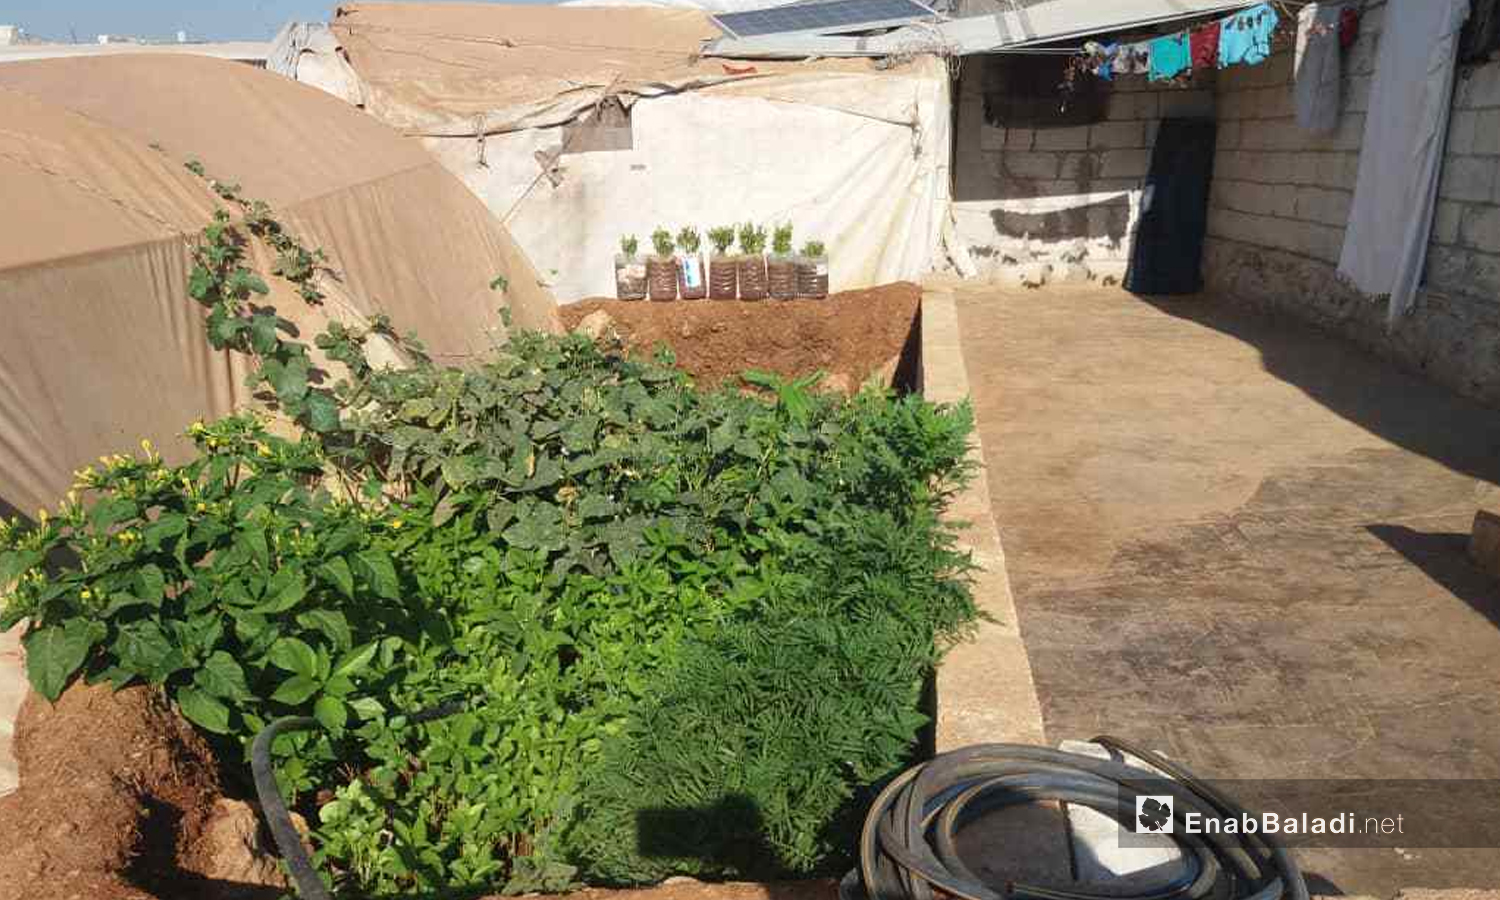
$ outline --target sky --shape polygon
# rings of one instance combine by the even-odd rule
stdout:
[[[179,30],[186,30],[191,38],[203,40],[265,40],[271,38],[284,22],[291,19],[327,21],[339,0],[0,0],[0,24],[21,25],[29,34],[67,42],[74,33],[78,40],[93,42],[98,34],[108,33],[170,39]],[[546,2],[550,0],[506,0],[515,3]]]

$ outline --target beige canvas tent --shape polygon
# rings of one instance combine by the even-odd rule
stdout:
[[[309,308],[287,285],[273,282],[272,304],[310,339],[330,317],[355,322],[378,312],[388,314],[400,330],[417,330],[438,358],[457,362],[488,349],[503,333],[498,310],[508,303],[517,325],[555,328],[556,307],[533,269],[497,220],[420,146],[328,95],[242,64],[199,57],[134,55],[0,65],[0,313],[0,501],[27,512],[56,503],[78,468],[105,453],[130,450],[145,436],[173,452],[173,438],[196,418],[222,415],[247,402],[242,360],[208,346],[200,308],[187,294],[190,243],[221,201],[182,162],[199,159],[213,176],[241,184],[245,196],[269,201],[288,228],[328,252],[336,277],[323,279],[326,304]],[[498,274],[510,282],[504,296],[488,287]]]
[[[298,54],[272,53],[280,73],[317,82],[324,71],[350,69],[360,81],[358,91],[345,91],[377,118],[417,137],[498,214],[564,302],[614,291],[611,261],[621,234],[636,233],[644,246],[653,227],[791,221],[800,236],[821,238],[833,251],[831,278],[835,290],[921,276],[941,260],[948,212],[950,137],[949,72],[941,59],[921,54],[884,60],[736,61],[698,57],[703,42],[720,34],[706,14],[692,9],[525,6],[488,3],[354,3],[341,6],[329,27],[337,45],[305,43]],[[338,56],[314,64],[318,54]]]

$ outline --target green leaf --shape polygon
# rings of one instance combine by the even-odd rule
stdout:
[[[250,331],[251,335],[251,345],[255,352],[264,356],[270,355],[276,348],[279,342],[277,331],[277,319],[274,315],[262,312],[254,315],[251,319]]]
[[[463,499],[460,495],[448,493],[435,505],[432,517],[432,524],[434,528],[440,527],[451,519],[462,505]]]
[[[242,668],[229,653],[221,650],[211,653],[194,675],[194,683],[205,691],[214,696],[230,700],[245,701],[252,699]]]
[[[165,596],[166,580],[161,568],[153,564],[147,564],[138,570],[135,577],[136,594],[138,599],[159,607]]]
[[[304,599],[307,593],[307,585],[305,575],[299,569],[282,569],[272,578],[267,589],[267,601],[255,608],[257,612],[272,614],[283,612],[294,607]]]
[[[385,710],[383,705],[376,699],[368,697],[364,697],[348,701],[348,705],[361,720],[369,720],[381,715]]]
[[[284,401],[300,401],[308,395],[310,384],[310,362],[306,356],[296,356],[273,368],[268,364],[266,368],[272,387],[278,398]]]
[[[348,563],[342,558],[336,557],[321,565],[318,569],[318,573],[331,582],[348,598],[354,599],[354,579]]]
[[[313,430],[320,433],[325,433],[339,429],[340,419],[337,405],[330,395],[322,391],[309,393],[306,399],[307,421],[308,426]]]
[[[294,706],[301,704],[319,690],[321,684],[312,678],[301,675],[295,675],[282,683],[272,695],[271,699],[276,702]]]
[[[167,539],[181,534],[186,531],[188,524],[187,518],[179,513],[164,513],[153,524],[146,528],[143,535],[146,545],[153,550],[159,548],[162,542]]]
[[[399,582],[391,558],[383,551],[374,548],[361,551],[353,556],[355,569],[379,598],[395,600],[399,598]]]
[[[342,730],[347,720],[347,709],[343,701],[331,696],[323,696],[318,699],[314,705],[314,717],[327,729],[336,733]]]
[[[196,724],[212,732],[223,734],[228,733],[230,713],[227,706],[203,690],[191,686],[181,688],[175,696],[183,715]]]
[[[187,661],[177,646],[155,621],[144,620],[119,627],[112,649],[122,667],[138,674],[153,683],[161,683],[170,675],[187,665]]]
[[[377,651],[379,642],[373,641],[349,651],[332,667],[332,676],[350,677],[361,672],[367,667]]]
[[[27,673],[33,688],[50,701],[56,701],[72,676],[84,662],[99,635],[86,619],[73,619],[61,625],[31,631],[22,640],[25,651]]]
[[[331,639],[337,649],[347,649],[352,643],[352,634],[346,618],[343,613],[336,610],[320,609],[314,609],[298,614],[296,622],[306,628],[318,631]]]
[[[272,646],[268,656],[270,662],[280,668],[313,679],[317,672],[317,655],[315,650],[302,640],[291,637],[284,637],[277,640]]]

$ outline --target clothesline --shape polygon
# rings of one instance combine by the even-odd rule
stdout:
[[[1154,81],[1172,81],[1198,70],[1221,69],[1237,65],[1259,65],[1271,56],[1273,40],[1280,26],[1297,21],[1300,16],[1290,11],[1316,5],[1312,0],[1266,0],[1213,21],[1173,33],[1142,41],[1106,43],[1088,42],[1078,52],[1079,60],[1073,70],[1081,68],[1105,80],[1112,80],[1116,74],[1144,74]],[[1351,6],[1343,6],[1338,29],[1341,43],[1347,46],[1357,28],[1358,15]]]

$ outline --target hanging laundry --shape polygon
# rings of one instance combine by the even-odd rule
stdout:
[[[1150,61],[1150,50],[1147,42],[1121,45],[1117,53],[1114,68],[1115,72],[1122,75],[1137,74],[1145,74],[1149,71]]]
[[[1107,81],[1113,81],[1115,60],[1118,49],[1118,44],[1114,43],[1103,44],[1091,41],[1084,44],[1084,51],[1087,69],[1098,78]]]
[[[1263,3],[1229,17],[1222,22],[1218,64],[1220,68],[1240,64],[1254,65],[1262,63],[1270,56],[1272,36],[1280,20],[1278,15],[1270,3]]]
[[[1190,45],[1187,33],[1184,32],[1159,38],[1150,42],[1149,78],[1153,81],[1170,80],[1189,70],[1192,62]]]
[[[1340,15],[1339,32],[1339,39],[1342,50],[1347,50],[1351,48],[1358,36],[1361,14],[1359,9],[1351,4],[1344,6]]]
[[[1326,133],[1334,131],[1338,125],[1341,102],[1341,49],[1339,44],[1340,22],[1345,4],[1340,2],[1315,2],[1303,7],[1299,13],[1294,59],[1294,93],[1296,120],[1300,127],[1313,132]]]
[[[1218,21],[1192,32],[1190,38],[1192,63],[1193,69],[1214,69],[1218,63],[1221,25]]]
[[[1420,0],[1386,5],[1359,159],[1357,179],[1338,271],[1368,295],[1389,295],[1388,320],[1392,324],[1413,307],[1426,258],[1444,154],[1443,139],[1448,129],[1460,34],[1469,10],[1469,0]]]

